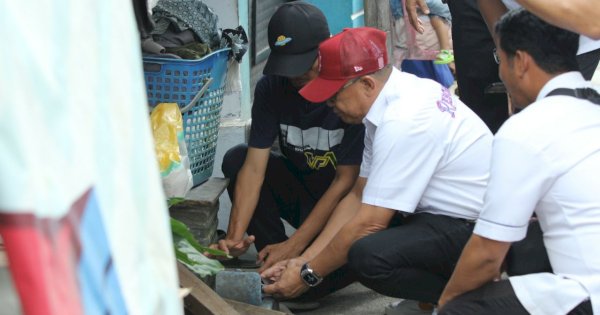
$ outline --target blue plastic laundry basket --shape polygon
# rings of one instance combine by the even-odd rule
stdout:
[[[226,78],[228,56],[230,49],[226,48],[214,52],[198,60],[190,60],[149,57],[144,57],[144,72],[149,104],[152,108],[159,103],[178,103],[180,108],[184,108],[204,86],[211,79],[207,89],[197,103],[187,111],[183,112],[183,125],[193,179],[194,186],[198,185],[207,180],[212,174],[214,163],[222,103]]]

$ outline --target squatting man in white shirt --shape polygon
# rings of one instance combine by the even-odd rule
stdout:
[[[264,272],[261,276],[276,282],[263,288],[265,292],[283,297],[296,297],[311,286],[317,286],[324,276],[347,263],[362,284],[382,294],[409,300],[409,303],[437,301],[469,236],[483,204],[483,198],[489,175],[492,135],[484,123],[465,105],[438,83],[401,72],[388,64],[385,32],[372,28],[365,27],[346,30],[322,43],[319,48],[320,70],[318,77],[300,91],[304,98],[316,102],[327,100],[344,122],[365,125],[365,147],[358,181],[352,191],[335,210],[321,234],[300,257],[279,264]]]
[[[459,314],[532,314],[537,315],[600,314],[600,188],[600,96],[597,88],[592,87],[577,70],[576,54],[578,45],[578,35],[552,26],[526,11],[516,10],[504,15],[495,27],[500,76],[517,107],[525,108],[506,122],[495,136],[489,185],[484,200],[484,206],[473,233],[462,254],[455,270],[439,301],[440,315]],[[537,215],[543,234],[543,239],[553,272],[537,273],[510,277],[506,280],[497,281],[501,264],[511,244],[524,238],[530,217],[534,211]]]

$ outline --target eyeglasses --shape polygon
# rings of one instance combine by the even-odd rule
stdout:
[[[349,87],[356,82],[361,79],[361,77],[357,77],[357,78],[352,79],[349,81],[341,88],[330,98],[326,101],[329,105],[333,106],[337,100],[338,95],[345,89]]]
[[[493,55],[494,59],[497,64],[500,64],[500,59],[498,55],[497,50],[495,47],[493,50]]]

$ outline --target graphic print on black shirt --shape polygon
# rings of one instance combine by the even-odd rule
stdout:
[[[283,142],[283,147],[294,152],[302,152],[306,159],[306,163],[311,170],[318,170],[329,165],[336,169],[337,161],[335,154],[331,149],[342,143],[345,130],[341,128],[333,130],[329,130],[319,127],[313,127],[306,130],[303,130],[298,127],[284,124],[280,124],[280,138],[285,139]]]
[[[347,125],[324,103],[315,104],[303,99],[285,78],[274,76],[264,76],[257,84],[252,112],[252,123],[249,146],[259,148],[269,148],[278,135],[282,153],[303,173],[309,173],[318,171],[335,172],[337,165],[360,165],[362,157],[364,134],[364,125]]]

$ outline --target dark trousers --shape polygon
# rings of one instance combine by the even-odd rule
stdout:
[[[438,314],[444,314],[448,315],[457,314],[465,315],[476,314],[504,315],[505,314],[529,314],[520,303],[509,281],[491,282],[475,290],[466,293],[449,302]],[[552,272],[552,270],[543,241],[543,234],[538,221],[534,220],[529,225],[526,237],[521,241],[513,243],[506,257],[506,272],[511,276],[523,275],[527,274],[545,272]],[[592,314],[591,303],[588,301],[582,303],[568,314],[576,315]]]
[[[523,240],[512,244],[507,254],[505,261],[507,275],[514,276],[534,273],[547,272],[551,273],[553,272],[543,240],[543,234],[538,221],[536,220],[530,222],[526,236]]]
[[[266,245],[277,243],[287,240],[283,223],[281,217],[297,229],[308,216],[316,203],[324,193],[332,181],[333,176],[324,177],[320,174],[303,174],[283,156],[272,152],[269,158],[264,182],[261,188],[258,203],[253,216],[248,227],[247,234],[256,236],[255,245],[258,251],[262,250]],[[234,192],[238,173],[242,166],[247,154],[247,145],[241,144],[228,150],[224,156],[222,167],[223,174],[231,180],[227,189],[230,199],[234,202]]]
[[[479,116],[494,134],[508,117],[507,95],[503,93],[485,93],[487,87],[496,82],[500,82],[498,74],[498,66],[493,57],[494,42],[479,11],[476,0],[463,0],[459,1],[447,1],[452,17],[452,36],[455,59],[459,98]]]
[[[269,158],[264,182],[261,188],[258,203],[247,230],[248,235],[255,235],[255,245],[258,252],[268,245],[282,242],[288,239],[281,218],[285,219],[292,227],[298,228],[308,216],[316,203],[327,190],[334,176],[321,173],[303,174],[283,156],[272,152]],[[243,143],[228,150],[224,156],[222,167],[223,174],[231,180],[227,189],[230,198],[234,203],[234,195],[237,175],[246,157],[248,147]],[[345,266],[327,276],[319,286],[312,288],[302,296],[305,298],[318,298],[342,288],[355,281],[354,277]]]
[[[586,80],[591,80],[598,66],[600,59],[600,48],[595,50],[591,51],[577,56],[577,60],[579,67],[580,71],[583,75]]]
[[[393,224],[387,229],[367,236],[355,242],[348,253],[348,264],[362,284],[381,294],[395,297],[433,303],[437,302],[445,286],[451,275],[463,248],[472,233],[473,223],[451,217],[426,213],[418,213],[404,218]]]
[[[443,308],[438,311],[438,315],[508,315],[525,315],[529,314],[518,299],[509,281],[504,279],[503,281],[491,282],[475,290],[466,293],[454,299],[446,304]],[[590,300],[583,302],[570,312],[569,315],[593,315]]]

